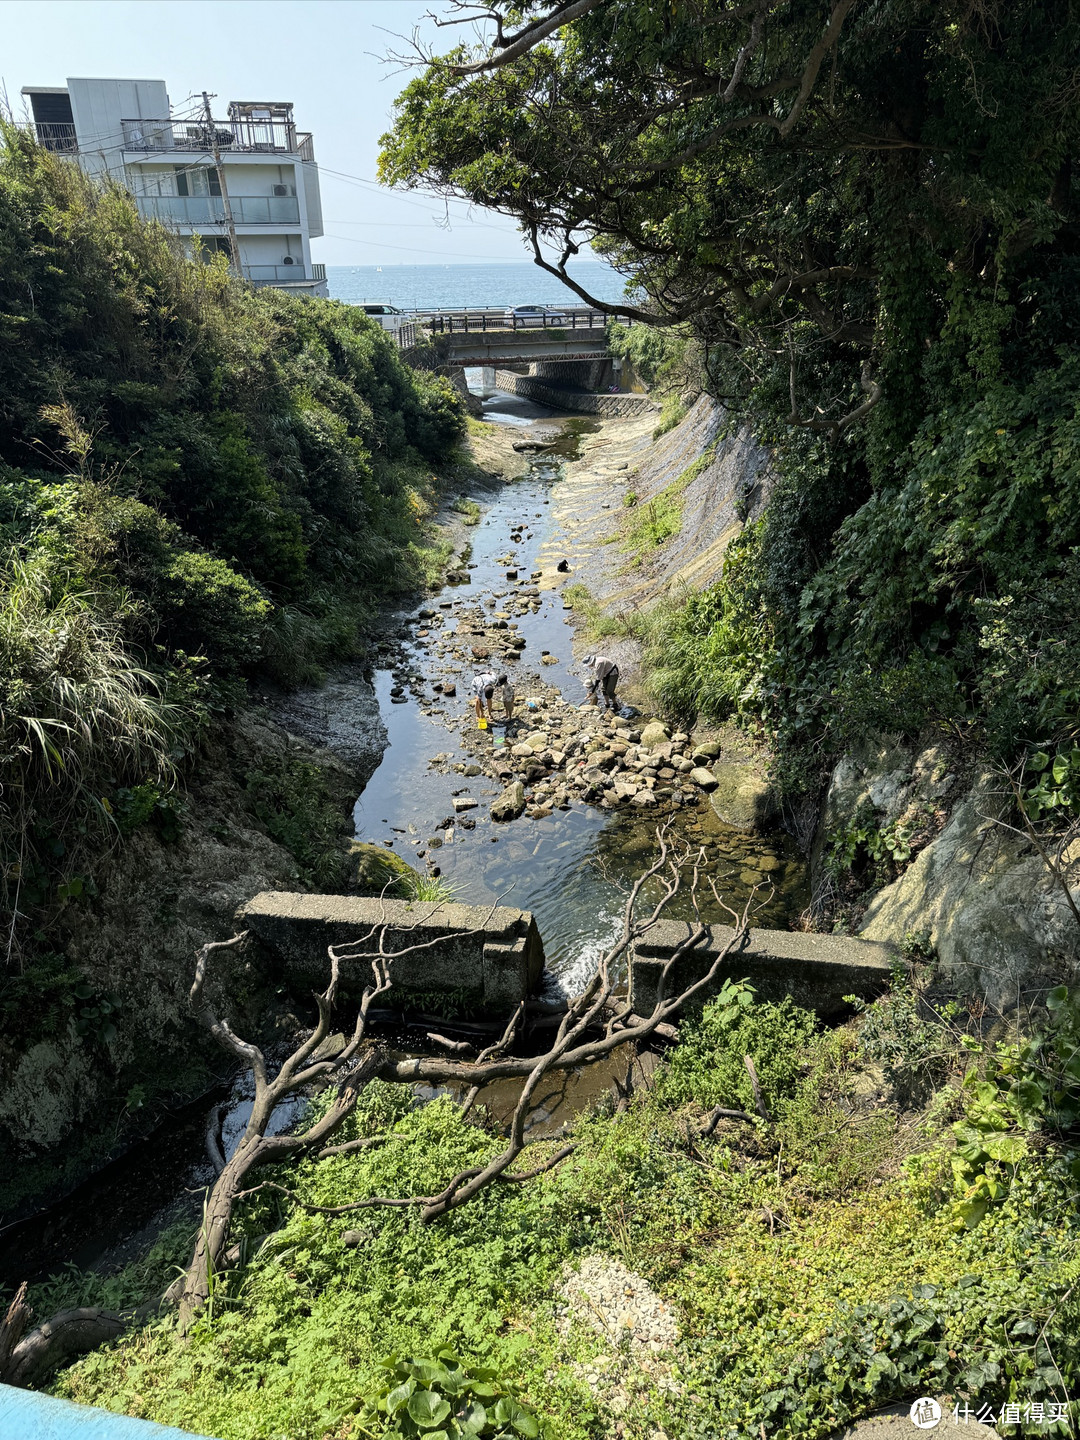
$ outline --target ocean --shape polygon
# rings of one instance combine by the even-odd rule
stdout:
[[[532,303],[547,305],[583,304],[582,300],[555,278],[530,262],[498,262],[482,264],[446,264],[363,266],[326,266],[329,295],[348,304],[382,300],[403,309],[504,307]],[[604,263],[593,261],[576,264],[571,272],[589,293],[609,304],[623,298],[624,278]]]

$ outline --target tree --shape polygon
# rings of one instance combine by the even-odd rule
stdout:
[[[889,395],[910,428],[921,416],[907,370],[920,366],[926,341],[957,301],[994,295],[1004,273],[1022,254],[1072,247],[1076,238],[1071,156],[1077,137],[1078,24],[1074,0],[1007,4],[967,0],[673,0],[539,0],[477,4],[453,0],[450,26],[474,21],[476,38],[441,57],[413,49],[426,68],[398,98],[394,129],[382,139],[381,174],[390,183],[461,196],[517,218],[538,263],[592,304],[656,325],[690,321],[710,352],[714,381],[730,400],[758,390],[774,419],[840,436]],[[625,272],[638,299],[609,307],[587,293],[568,267],[587,240]]]

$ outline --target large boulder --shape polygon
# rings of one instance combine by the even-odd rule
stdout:
[[[1017,992],[1072,978],[1080,955],[1080,932],[1060,882],[1056,881],[1025,840],[995,821],[1003,806],[1000,779],[986,774],[958,805],[944,829],[916,858],[901,877],[879,893],[866,909],[861,936],[901,944],[909,934],[928,934],[943,967],[960,985],[982,992],[996,1008],[1015,1004]],[[1075,902],[1080,903],[1080,854],[1067,853],[1067,879]]]
[[[405,859],[393,851],[370,842],[352,841],[349,847],[349,889],[362,895],[379,895],[383,893],[400,898],[407,898],[412,895],[417,873]]]
[[[490,816],[493,821],[510,821],[517,818],[524,812],[526,803],[524,785],[518,780],[508,786],[490,806]]]
[[[762,831],[774,821],[777,811],[775,794],[754,763],[749,761],[716,762],[711,771],[716,783],[715,788],[709,796],[711,805],[722,823],[742,831]]]
[[[668,728],[662,721],[654,720],[645,726],[641,732],[639,743],[642,749],[652,750],[668,742],[671,737]]]

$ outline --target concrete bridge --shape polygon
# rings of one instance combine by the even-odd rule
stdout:
[[[440,360],[453,366],[490,368],[558,360],[593,361],[609,354],[606,329],[607,316],[595,310],[574,308],[523,318],[500,311],[452,311],[434,313],[423,322],[423,330],[431,337]]]

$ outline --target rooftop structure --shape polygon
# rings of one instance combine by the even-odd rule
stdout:
[[[90,174],[107,174],[130,190],[142,214],[162,221],[184,237],[200,236],[202,253],[231,252],[225,197],[213,152],[219,155],[241,272],[251,282],[311,295],[326,295],[325,266],[312,262],[309,242],[323,234],[319,181],[311,134],[296,130],[291,102],[232,101],[227,108],[227,119],[207,119],[200,100],[186,116],[175,115],[163,80],[69,78],[66,87],[23,87],[39,143],[74,160]]]

